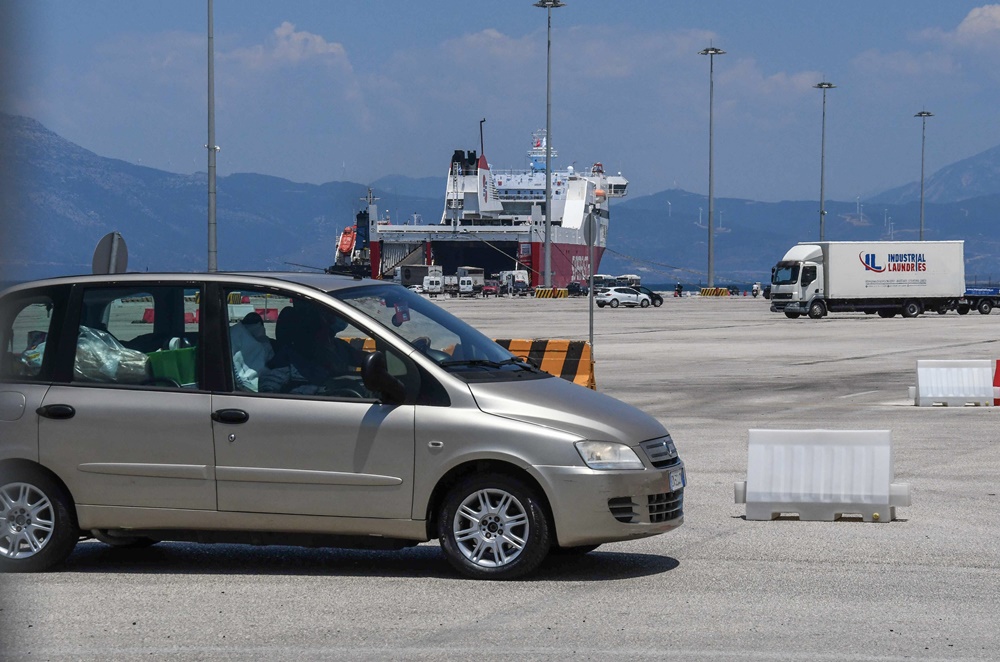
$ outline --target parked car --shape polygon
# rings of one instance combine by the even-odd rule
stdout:
[[[575,281],[571,282],[567,285],[568,295],[571,296],[585,296],[589,293],[589,289],[586,285]]]
[[[63,562],[83,535],[116,547],[144,547],[160,541],[222,542],[402,548],[437,538],[450,565],[472,578],[510,579],[533,571],[553,547],[585,553],[599,544],[660,534],[682,525],[685,471],[669,433],[655,418],[615,399],[538,370],[427,299],[395,283],[322,274],[141,274],[51,279],[16,285],[0,295],[0,572],[41,571]]]
[[[412,285],[407,288],[408,289],[413,292],[418,294],[422,294],[425,293],[425,288],[421,285]]]
[[[499,296],[500,290],[500,285],[498,280],[486,280],[482,289],[482,297]]]
[[[663,297],[659,294],[644,286],[638,285],[640,286],[633,286],[633,288],[646,295],[650,298],[651,304],[655,307],[660,307],[663,303]]]
[[[597,292],[595,296],[595,301],[598,306],[602,308],[606,305],[615,308],[622,306],[632,307],[639,306],[645,308],[651,305],[651,300],[649,296],[640,292],[632,287],[627,287],[615,286]]]

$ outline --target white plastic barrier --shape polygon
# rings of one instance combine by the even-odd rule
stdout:
[[[771,520],[783,514],[797,513],[800,520],[832,521],[846,514],[860,514],[866,522],[878,521],[887,522],[895,518],[895,507],[910,506],[909,484],[893,483],[893,461],[890,431],[790,430],[751,430],[749,437],[747,481],[734,483],[736,503],[746,503],[746,519],[751,520]]]
[[[915,397],[915,404],[919,406],[931,406],[938,404],[953,406],[962,406],[969,404],[980,406],[992,406],[994,401],[993,376],[993,362],[989,360],[917,360],[917,381]]]

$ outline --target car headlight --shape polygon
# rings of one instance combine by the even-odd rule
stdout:
[[[575,445],[583,460],[589,468],[599,470],[641,470],[645,467],[634,451],[627,445],[611,442],[587,441],[579,441]]]

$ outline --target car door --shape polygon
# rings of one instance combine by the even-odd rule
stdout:
[[[39,459],[65,482],[78,506],[115,506],[196,510],[216,509],[210,393],[202,388],[201,323],[197,302],[201,288],[194,284],[158,284],[77,287],[64,328],[56,377],[38,409]]]
[[[227,393],[215,393],[212,404],[219,511],[375,518],[409,518],[412,503],[414,448],[414,406],[381,404],[363,387],[357,363],[376,347],[376,339],[324,305],[299,295],[242,289],[239,294],[240,307],[229,304],[229,347],[225,353],[233,366],[246,365],[246,355],[263,354],[267,359],[249,367],[257,381],[244,369]],[[348,357],[343,371],[328,370],[326,364],[337,345]],[[262,327],[268,345],[246,349],[245,338],[259,336]],[[406,370],[405,361],[389,352],[390,370]],[[225,293],[227,301],[235,300],[232,289]]]

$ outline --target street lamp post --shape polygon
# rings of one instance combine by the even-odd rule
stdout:
[[[213,5],[212,0],[208,0],[207,6],[208,16],[208,71],[207,75],[208,117],[208,165],[208,263],[207,268],[208,272],[217,272],[216,195],[216,155],[218,148],[215,144],[214,87],[214,44]]]
[[[922,242],[924,238],[924,165],[925,153],[926,131],[926,121],[928,117],[933,117],[933,113],[923,110],[914,115],[922,119],[922,137],[921,160],[920,200],[919,239]]]
[[[708,204],[708,263],[707,286],[714,287],[714,236],[713,219],[714,197],[713,128],[714,84],[714,56],[726,54],[724,50],[714,47],[708,47],[698,53],[702,55],[708,55],[710,59],[710,78],[709,131],[709,181]]]
[[[546,161],[545,176],[546,180],[545,195],[545,218],[544,265],[543,284],[545,288],[550,288],[552,284],[551,279],[551,192],[551,99],[551,9],[566,6],[561,0],[538,0],[533,6],[547,9],[547,65],[546,88]]]
[[[825,129],[826,107],[826,96],[827,90],[837,87],[829,82],[821,82],[813,86],[814,88],[821,89],[823,94],[822,107],[821,153],[820,203],[820,241],[824,241],[825,237],[825,182],[824,178],[825,172]]]

